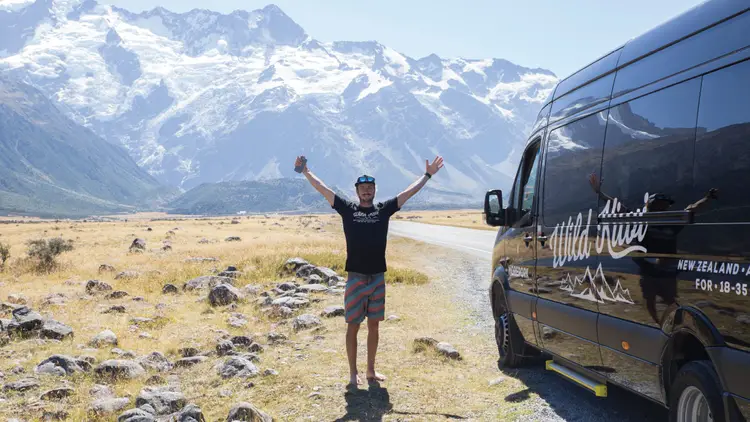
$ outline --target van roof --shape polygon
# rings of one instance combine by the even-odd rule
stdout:
[[[750,10],[750,3],[746,0],[708,0],[632,39],[624,44],[598,58],[559,82],[555,88],[554,93],[545,103],[558,98],[575,89],[643,58],[682,40],[696,33]]]

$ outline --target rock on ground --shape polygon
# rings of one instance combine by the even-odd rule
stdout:
[[[286,342],[287,338],[284,334],[272,332],[267,335],[267,337],[269,344],[276,344]]]
[[[57,321],[52,320],[48,320],[44,322],[41,330],[40,335],[43,338],[53,339],[58,340],[62,340],[68,337],[73,337],[73,332],[72,328],[64,324]]]
[[[299,331],[314,328],[322,325],[322,321],[317,317],[313,315],[309,314],[304,314],[297,317],[293,320],[293,328],[295,331]]]
[[[130,252],[142,252],[146,250],[146,241],[140,238],[136,238],[131,244],[131,245],[129,249]]]
[[[101,264],[98,270],[99,273],[111,272],[115,272],[116,271],[114,267],[112,265],[106,264]]]
[[[116,280],[127,279],[135,279],[139,277],[140,277],[140,273],[136,272],[138,271],[126,270],[128,271],[124,271],[117,274],[114,279]]]
[[[119,299],[125,297],[129,295],[127,292],[118,290],[106,295],[105,298],[108,299]]]
[[[234,281],[230,277],[207,276],[200,276],[186,282],[183,286],[183,290],[187,291],[200,290],[211,289],[221,284],[228,284],[232,285]]]
[[[208,297],[209,303],[213,306],[224,306],[238,301],[244,298],[244,295],[236,288],[230,284],[221,284],[211,289]]]
[[[91,294],[98,293],[96,292],[112,291],[113,289],[111,285],[105,282],[98,280],[88,280],[85,287],[86,293]]]
[[[437,351],[442,355],[451,359],[460,360],[462,359],[459,352],[450,344],[443,342],[439,342],[436,346]]]
[[[58,400],[71,396],[75,391],[72,387],[60,387],[49,390],[45,392],[40,395],[40,400],[45,400],[49,401]]]
[[[95,336],[89,343],[90,346],[98,348],[107,345],[117,345],[118,341],[117,337],[113,331],[109,330],[104,330]]]
[[[145,368],[155,370],[160,372],[164,372],[168,371],[172,369],[173,365],[168,359],[165,355],[157,351],[155,351],[141,358],[137,361]]]
[[[174,294],[179,293],[179,289],[175,285],[171,284],[167,284],[163,286],[162,291],[163,294]]]
[[[55,354],[40,362],[35,369],[35,373],[46,373],[62,375],[69,375],[78,372],[83,372],[91,367],[89,363],[80,359],[75,359],[70,356],[65,355]]]
[[[136,408],[127,411],[122,414],[117,418],[117,422],[155,422],[156,420],[153,415],[141,409]]]
[[[258,368],[249,360],[242,357],[235,356],[229,358],[223,362],[216,365],[217,372],[224,378],[232,378],[236,377],[245,378],[257,376],[259,372]]]
[[[230,325],[234,327],[239,328],[240,328],[248,324],[248,320],[246,316],[242,314],[238,313],[232,313],[228,319],[229,326]]]
[[[41,329],[44,323],[42,316],[40,314],[25,306],[21,306],[21,307],[14,309],[12,313],[12,319],[6,328],[10,333],[23,334],[32,332]]]
[[[40,384],[39,381],[34,378],[24,378],[17,381],[8,383],[4,385],[3,389],[6,391],[13,391],[22,392],[34,389],[39,388]]]
[[[326,308],[321,312],[321,316],[329,318],[333,317],[344,316],[345,314],[345,310],[344,306],[330,306]]]
[[[131,360],[123,360],[116,359],[104,361],[95,368],[95,373],[100,377],[132,379],[145,375],[145,370],[139,363]]]
[[[209,359],[205,356],[194,356],[192,357],[188,357],[177,360],[174,364],[174,368],[183,368],[193,366],[203,362]]]
[[[136,407],[142,407],[147,404],[151,406],[159,416],[166,415],[180,411],[187,403],[185,396],[173,387],[168,386],[166,387],[146,387],[142,389],[136,400]]]
[[[273,420],[270,415],[262,411],[253,405],[247,402],[243,402],[234,406],[230,411],[226,420],[229,421],[262,422],[272,422]]]

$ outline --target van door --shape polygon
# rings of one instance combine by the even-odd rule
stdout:
[[[541,137],[532,141],[524,152],[508,202],[507,215],[511,220],[507,231],[503,234],[498,246],[504,249],[508,279],[506,291],[506,296],[518,326],[526,341],[532,344],[538,344],[532,321],[532,315],[535,298],[536,247],[535,234],[536,213],[534,210],[538,170],[540,158]]]
[[[593,114],[557,128],[552,127],[548,135],[544,160],[539,227],[537,235],[539,243],[537,266],[538,297],[536,309],[542,344],[545,350],[585,367],[597,367],[601,365],[601,359],[596,328],[599,300],[593,287],[598,273],[598,260],[592,249],[596,225],[595,216],[597,197],[589,186],[589,177],[600,170],[606,120],[606,111]]]
[[[677,307],[677,262],[678,246],[689,231],[688,207],[699,199],[691,197],[693,182],[695,127],[701,87],[700,77],[612,107],[610,111],[603,156],[602,173],[603,180],[592,180],[592,190],[599,192],[600,202],[598,213],[599,229],[596,242],[603,276],[597,284],[600,299],[598,330],[604,367],[609,368],[608,378],[657,400],[665,401],[661,391],[659,367],[663,350],[668,338],[661,329],[665,316]]]

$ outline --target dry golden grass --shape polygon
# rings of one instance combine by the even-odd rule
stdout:
[[[524,413],[501,399],[524,386],[513,378],[493,387],[487,381],[498,376],[492,332],[481,336],[466,327],[466,312],[448,295],[428,280],[435,274],[412,269],[415,254],[437,253],[433,247],[400,238],[389,242],[386,309],[387,315],[397,314],[401,320],[381,323],[378,370],[390,378],[379,388],[365,386],[362,391],[345,394],[345,383],[348,378],[343,318],[325,319],[322,331],[294,333],[290,322],[273,319],[261,312],[250,298],[233,310],[228,307],[212,307],[196,293],[161,294],[162,285],[170,282],[181,288],[186,280],[234,265],[244,274],[234,285],[257,284],[267,290],[277,283],[294,278],[278,274],[283,263],[290,257],[303,257],[316,265],[327,266],[344,275],[345,246],[338,216],[273,217],[252,217],[173,221],[151,221],[141,218],[109,223],[52,222],[0,226],[0,241],[11,245],[12,257],[8,268],[0,274],[1,301],[11,294],[22,294],[32,309],[73,327],[75,337],[58,343],[19,339],[0,349],[0,370],[6,374],[3,383],[34,375],[34,366],[54,353],[93,356],[98,362],[115,358],[110,347],[91,349],[86,343],[98,333],[108,328],[117,334],[120,349],[131,351],[140,356],[159,350],[172,361],[180,358],[177,351],[183,347],[195,347],[204,352],[214,350],[222,329],[233,335],[251,335],[266,348],[257,365],[261,371],[273,367],[280,375],[242,380],[223,380],[213,366],[224,358],[213,357],[198,366],[170,371],[180,377],[181,390],[189,401],[199,405],[208,421],[223,420],[234,403],[249,401],[280,420],[382,420],[434,420],[442,420],[455,415],[474,420],[494,420],[500,415],[516,415]],[[0,415],[40,421],[44,411],[66,410],[69,420],[113,420],[121,412],[96,418],[87,414],[90,387],[98,381],[92,374],[65,377],[76,390],[74,395],[57,404],[37,399],[46,388],[62,385],[63,379],[38,375],[43,387],[26,393],[5,393],[6,401],[0,403]],[[60,256],[61,270],[47,275],[28,272],[28,267],[19,263],[28,240],[55,236],[74,240],[75,249]],[[425,335],[453,344],[465,359],[451,362],[430,352],[414,353],[412,340]],[[87,296],[83,287],[88,279],[99,279],[130,295],[120,299],[105,299],[102,294]],[[131,397],[129,408],[133,407],[146,378],[112,384],[118,397]],[[343,296],[310,294],[321,301],[297,313],[319,314],[326,306],[343,304]],[[359,368],[365,370],[367,329],[364,323],[359,336]],[[131,329],[131,317],[162,317],[156,325]],[[226,320],[234,311],[246,315],[250,324],[242,328],[231,327]],[[66,305],[42,305],[46,295],[59,292],[68,296]],[[147,241],[146,253],[128,254],[128,247],[137,236]],[[273,331],[287,335],[289,343],[269,346],[265,335]],[[129,269],[142,273],[138,279],[114,280],[116,273]],[[185,263],[189,257],[215,257],[217,262]],[[125,314],[101,312],[113,305],[125,305]],[[117,272],[98,274],[100,263],[113,265]],[[171,240],[172,251],[160,251],[163,240]],[[241,242],[224,242],[226,236],[241,236]],[[22,375],[10,373],[16,365],[26,370]],[[139,338],[141,332],[152,334],[152,339]],[[198,244],[202,237],[214,243]]]
[[[404,210],[395,216],[396,219],[422,223],[438,225],[467,228],[483,230],[496,231],[497,228],[486,225],[483,219],[482,210],[455,210],[433,211],[408,211]]]

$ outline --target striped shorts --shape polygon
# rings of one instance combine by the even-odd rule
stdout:
[[[361,324],[366,317],[371,320],[376,320],[380,321],[384,320],[385,306],[385,273],[369,274],[364,274],[353,272],[349,272],[346,284],[345,297],[345,319],[347,323]]]

